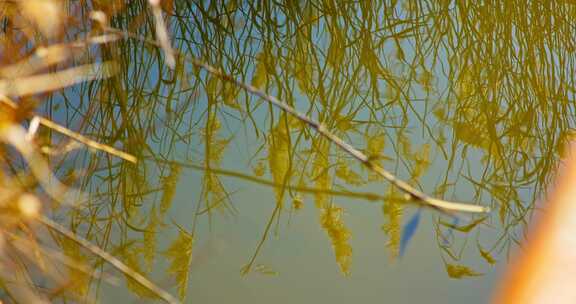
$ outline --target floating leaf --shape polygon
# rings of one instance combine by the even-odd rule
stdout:
[[[448,264],[447,262],[446,266],[446,270],[450,278],[460,279],[465,277],[469,277],[482,276],[483,274],[477,272],[466,266],[453,264]]]
[[[178,236],[168,249],[164,254],[168,259],[170,263],[168,270],[168,272],[174,275],[177,283],[179,297],[183,300],[185,297],[188,285],[189,271],[192,259],[193,239],[192,235],[181,229]]]
[[[407,245],[414,235],[416,231],[420,221],[420,215],[421,213],[419,209],[405,225],[403,228],[400,243],[399,256],[401,257],[404,255]]]

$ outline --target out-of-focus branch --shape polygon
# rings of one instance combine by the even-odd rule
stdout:
[[[39,216],[38,219],[44,225],[74,242],[90,251],[95,255],[101,258],[118,270],[149,290],[168,303],[180,303],[177,299],[167,292],[156,285],[139,273],[135,271],[119,260],[99,247],[94,245],[87,240],[75,234],[59,224],[44,216]]]

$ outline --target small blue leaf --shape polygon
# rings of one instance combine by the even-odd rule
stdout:
[[[401,258],[404,254],[408,243],[414,235],[419,224],[420,218],[420,210],[418,210],[404,226],[403,229],[401,237],[399,253],[399,254]]]

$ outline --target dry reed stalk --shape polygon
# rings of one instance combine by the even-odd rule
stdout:
[[[60,234],[88,250],[95,255],[101,258],[118,270],[152,292],[167,303],[180,303],[177,299],[139,273],[135,271],[113,256],[87,240],[75,234],[61,225],[42,215],[36,219],[41,223],[50,229]]]
[[[23,96],[37,94],[64,88],[81,82],[108,77],[112,75],[115,67],[112,62],[106,62],[102,63],[87,64],[52,73],[9,79],[0,80],[0,95],[10,96],[8,97]],[[103,71],[100,75],[95,72],[99,70]]]
[[[33,135],[35,134],[37,129],[40,124],[45,126],[73,139],[74,140],[91,148],[105,152],[133,163],[137,163],[137,158],[130,154],[119,150],[108,145],[102,144],[86,137],[82,135],[41,116],[34,116],[31,121],[26,138],[30,140]],[[0,101],[15,109],[19,106],[8,98],[0,94]]]

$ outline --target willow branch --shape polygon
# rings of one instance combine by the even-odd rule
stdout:
[[[262,90],[223,72],[223,71],[197,58],[181,54],[186,58],[195,66],[204,70],[212,75],[234,84],[243,89],[249,93],[259,97],[275,107],[295,117],[315,130],[322,136],[359,161],[365,166],[403,192],[416,202],[435,209],[446,212],[455,212],[453,211],[476,213],[482,213],[489,212],[489,208],[482,206],[448,201],[432,197],[413,187],[393,174],[374,162],[365,154],[330,131],[326,126],[310,117],[298,111],[290,105],[274,96],[268,94]],[[157,47],[163,47],[160,43],[153,41],[132,33],[109,27],[105,27],[106,30],[148,43]]]

